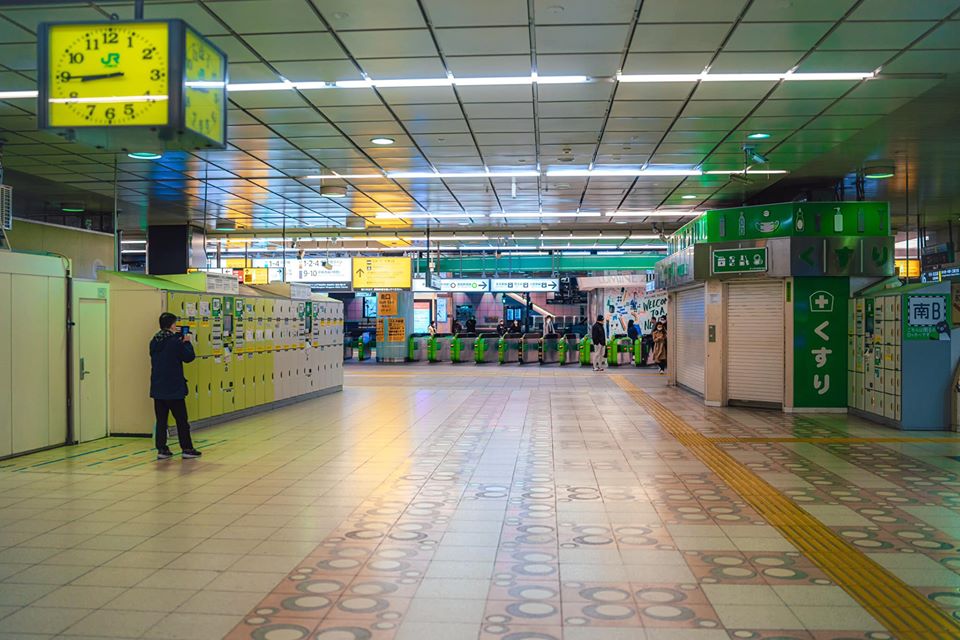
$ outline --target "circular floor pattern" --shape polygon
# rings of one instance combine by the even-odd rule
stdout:
[[[687,599],[687,595],[680,590],[665,588],[648,588],[635,591],[636,595],[639,600],[653,604],[672,604],[681,602]]]
[[[658,620],[667,621],[687,621],[695,618],[695,614],[692,610],[685,607],[659,604],[648,606],[642,609],[644,615]]]
[[[544,633],[528,631],[517,632],[509,633],[501,637],[501,640],[558,640],[558,638],[552,635]]]
[[[312,640],[371,640],[372,634],[368,629],[357,627],[333,627],[318,631]],[[265,638],[262,640],[274,640],[271,638]]]
[[[507,613],[517,618],[530,619],[540,619],[549,617],[559,612],[559,609],[550,603],[539,601],[524,601],[509,604],[506,608]]]
[[[383,611],[389,607],[389,601],[380,598],[365,596],[358,596],[344,599],[337,603],[337,608],[343,611],[351,613],[359,613],[368,614]]]
[[[271,624],[252,630],[251,637],[255,640],[304,640],[310,636],[310,630],[302,626],[291,624]]]

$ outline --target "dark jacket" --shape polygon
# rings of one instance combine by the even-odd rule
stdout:
[[[640,338],[640,333],[638,328],[636,324],[628,326],[627,333],[629,338],[634,341]]]
[[[195,359],[195,353],[192,344],[184,341],[179,334],[166,330],[161,330],[150,339],[149,350],[151,361],[151,374],[150,397],[155,399],[170,400],[184,399],[189,394],[183,371],[183,364],[191,362]]]
[[[595,322],[592,327],[591,332],[591,341],[592,345],[600,345],[598,344],[606,345],[606,336],[603,324],[600,322]]]

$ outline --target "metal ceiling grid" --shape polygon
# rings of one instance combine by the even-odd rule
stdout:
[[[673,164],[723,170],[742,169],[742,146],[748,132],[767,131],[772,139],[759,145],[777,169],[796,171],[940,82],[932,74],[960,69],[959,1],[847,0],[738,0],[719,3],[712,0],[492,0],[481,3],[444,0],[188,0],[147,3],[147,18],[181,17],[195,25],[231,55],[231,82],[259,82],[419,78],[577,74],[605,77],[623,73],[695,73],[782,72],[795,66],[802,72],[868,71],[882,64],[888,72],[922,76],[864,82],[594,83],[562,85],[409,87],[231,93],[229,150],[164,157],[162,198],[156,191],[156,168],[124,159],[119,164],[124,201],[173,208],[201,219],[204,176],[209,175],[209,209],[253,225],[344,225],[352,213],[374,223],[377,212],[473,213],[674,208],[681,210],[749,197],[779,179],[755,177],[752,185],[732,183],[722,176],[670,177],[582,177],[349,179],[350,198],[336,202],[319,195],[320,182],[306,177],[325,170],[348,174],[397,171],[467,171],[535,168],[552,169]],[[95,192],[111,193],[113,155],[97,154],[35,131],[31,100],[0,101],[8,167]],[[130,18],[130,3],[103,2],[83,7],[9,8],[0,10],[0,91],[34,87],[34,32],[40,19],[101,19],[113,12]],[[374,146],[369,138],[386,135],[397,140],[391,147]],[[500,224],[539,224],[535,219],[500,219]],[[594,226],[609,221],[587,217],[576,224]]]

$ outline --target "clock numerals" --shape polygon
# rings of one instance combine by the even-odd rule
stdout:
[[[142,55],[142,60],[152,60],[155,52],[156,52],[156,48],[154,47],[143,48]]]

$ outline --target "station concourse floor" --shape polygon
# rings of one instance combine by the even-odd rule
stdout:
[[[771,411],[705,408],[699,399],[667,385],[654,371],[547,366],[347,364],[344,391],[196,432],[203,459],[157,461],[147,439],[113,438],[0,462],[0,638],[112,638],[314,640],[520,640],[923,639],[960,638],[960,462],[960,436],[948,433],[901,433],[843,415],[789,415]]]

